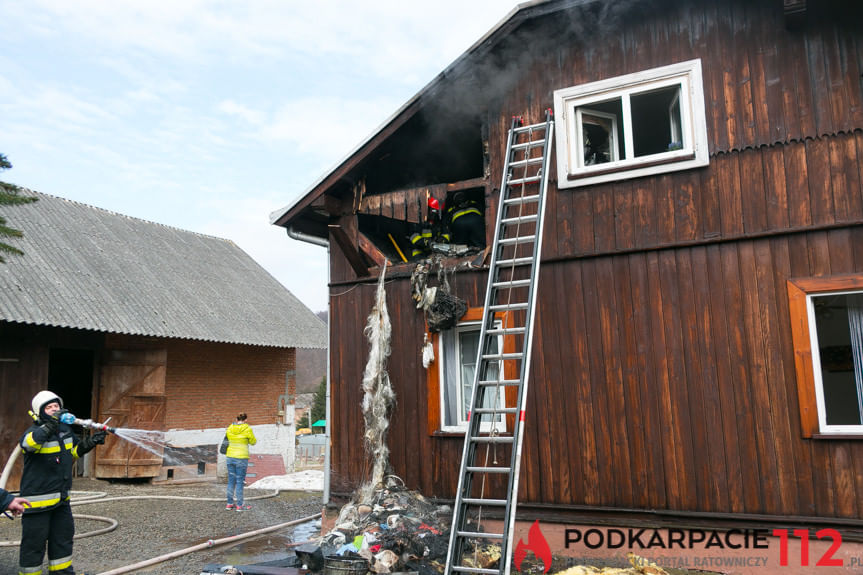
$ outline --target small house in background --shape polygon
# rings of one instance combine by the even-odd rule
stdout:
[[[169,447],[153,453],[113,436],[91,453],[83,471],[96,478],[149,478],[165,480],[217,475],[218,447],[226,427],[245,411],[259,441],[251,450],[249,482],[266,475],[285,473],[293,467],[295,436],[293,410],[295,355],[297,348],[326,348],[326,325],[265,270],[230,241],[141,220],[26,189],[21,194],[39,198],[28,205],[0,208],[0,213],[25,234],[14,242],[25,255],[8,257],[0,270],[0,459],[5,461],[30,421],[27,413],[32,395],[45,388],[58,393],[72,413],[120,427],[164,431]]]
[[[297,200],[270,218],[296,237],[330,242],[332,497],[348,497],[366,478],[360,385],[367,352],[361,341],[365,319],[372,308],[380,267],[388,263],[386,291],[392,326],[392,352],[387,364],[396,399],[388,438],[392,470],[408,487],[445,500],[455,497],[481,315],[488,273],[486,254],[443,253],[443,277],[468,309],[455,326],[435,334],[412,298],[416,264],[403,243],[427,217],[430,197],[447,206],[460,190],[478,202],[487,246],[491,246],[511,118],[539,124],[554,109],[555,137],[548,192],[518,506],[520,520],[658,523],[796,522],[807,525],[845,525],[863,511],[863,341],[858,303],[863,287],[863,9],[859,2],[783,0],[548,0],[522,3]],[[422,351],[431,341],[433,361]]]

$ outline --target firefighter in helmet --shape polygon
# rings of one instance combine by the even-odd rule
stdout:
[[[447,207],[447,216],[453,243],[458,244],[464,244],[470,247],[481,248],[485,246],[485,236],[484,221],[479,203],[471,198],[463,191],[459,191],[452,195],[452,200]]]
[[[435,197],[429,197],[427,203],[427,217],[421,226],[410,236],[410,240],[412,247],[411,259],[419,259],[428,256],[432,250],[432,244],[437,243],[449,243],[450,239],[450,234],[444,229],[442,220],[440,202]]]
[[[63,400],[54,393],[49,391],[41,391],[33,397],[31,404],[34,423],[25,433],[19,442],[25,456],[20,488],[21,495],[30,501],[22,516],[21,541],[19,555],[19,572],[23,574],[38,574],[42,572],[42,563],[47,544],[49,570],[52,575],[73,575],[72,558],[74,523],[70,505],[70,491],[72,487],[72,471],[75,461],[97,445],[105,443],[105,432],[101,431],[79,440],[69,425],[60,421],[63,410]]]

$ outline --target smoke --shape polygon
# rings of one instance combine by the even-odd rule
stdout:
[[[538,12],[544,9],[549,11],[527,19],[510,32],[505,27],[496,33],[505,35],[488,49],[478,48],[460,65],[448,83],[431,96],[428,112],[433,117],[450,116],[458,120],[488,111],[494,115],[504,98],[517,90],[524,91],[529,99],[537,100],[540,107],[552,106],[552,91],[566,86],[548,85],[548,90],[541,93],[529,92],[538,83],[530,78],[538,65],[560,65],[564,53],[582,50],[588,52],[603,50],[611,43],[620,41],[620,33],[626,22],[639,21],[651,14],[663,13],[657,9],[666,0],[622,0],[592,1],[577,0],[557,3],[557,7],[545,8],[541,5],[536,7]]]
[[[386,441],[389,424],[389,416],[395,401],[395,395],[386,368],[386,363],[391,351],[391,336],[392,328],[387,308],[384,281],[387,266],[382,266],[376,293],[375,304],[368,318],[364,333],[369,341],[370,348],[361,386],[364,392],[362,407],[365,429],[364,437],[366,449],[372,459],[372,471],[368,481],[359,488],[357,494],[357,503],[370,503],[377,486],[382,483],[389,466],[389,450]]]

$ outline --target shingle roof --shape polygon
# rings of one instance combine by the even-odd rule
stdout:
[[[0,267],[0,321],[92,330],[104,332],[279,347],[326,348],[326,325],[263,268],[231,241],[153,223],[37,192],[22,189],[22,194],[38,197],[40,201],[18,206],[0,206],[0,216],[6,217],[10,226],[24,232],[24,238],[5,241],[26,252],[23,256],[9,255]]]

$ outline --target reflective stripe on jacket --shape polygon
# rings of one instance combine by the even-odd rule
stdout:
[[[456,211],[452,214],[451,223],[462,216],[469,214],[475,214],[480,216],[482,215],[479,209],[472,207],[461,209]]]
[[[249,445],[253,445],[257,442],[255,436],[250,426],[246,423],[238,424],[234,423],[229,426],[226,431],[226,435],[229,441],[229,445],[226,453],[226,457],[242,459],[249,459]]]

